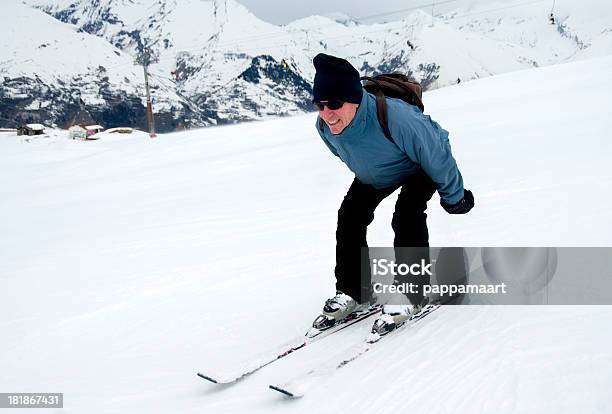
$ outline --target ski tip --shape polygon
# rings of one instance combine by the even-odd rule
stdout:
[[[297,398],[301,396],[299,395],[297,395],[290,392],[284,389],[273,385],[269,385],[269,388],[273,390],[277,391],[283,394],[292,398]]]
[[[312,327],[306,332],[305,336],[306,338],[311,339],[321,334],[322,332],[322,331],[316,328]]]
[[[210,377],[198,372],[197,374],[198,376],[211,382],[216,384],[220,383],[218,381]]]
[[[381,339],[381,335],[377,333],[373,332],[367,335],[366,342],[372,344],[377,342]]]

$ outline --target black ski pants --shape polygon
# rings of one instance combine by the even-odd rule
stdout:
[[[367,228],[374,218],[374,211],[381,201],[401,187],[392,221],[392,227],[395,234],[394,247],[421,247],[425,249],[407,249],[411,251],[406,258],[405,250],[401,250],[405,256],[401,258],[400,250],[395,249],[396,263],[415,263],[422,258],[429,262],[429,238],[425,212],[427,205],[436,189],[436,184],[421,170],[406,179],[401,185],[382,189],[378,189],[354,179],[339,209],[336,237],[336,290],[341,291],[361,303],[370,299],[371,268],[367,254],[361,255],[362,248],[367,248]],[[420,303],[423,295],[419,293],[407,296],[411,303]],[[417,283],[417,279],[423,284],[423,278],[416,278],[408,281]],[[396,282],[402,283],[407,281],[396,278]]]

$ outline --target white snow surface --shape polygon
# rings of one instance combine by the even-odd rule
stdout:
[[[366,324],[322,340],[229,388],[212,385],[194,375],[197,371],[210,372],[258,353],[293,336],[303,334],[333,290],[334,238],[337,209],[353,177],[327,150],[314,130],[314,114],[294,117],[148,137],[144,134],[103,134],[98,141],[72,141],[55,129],[44,138],[25,141],[13,133],[0,133],[0,333],[0,391],[5,392],[64,392],[64,413],[386,413],[409,412],[440,413],[607,413],[612,411],[612,306],[445,307],[409,332],[389,338],[296,401],[289,401],[266,386],[283,382],[364,339],[370,329]],[[609,96],[612,92],[612,56],[601,58],[499,75],[426,93],[426,111],[447,130],[467,188],[475,192],[476,208],[466,216],[449,216],[439,207],[436,195],[428,209],[432,246],[612,246],[610,195],[612,184]],[[392,244],[390,223],[395,195],[381,204],[368,234],[370,245]]]

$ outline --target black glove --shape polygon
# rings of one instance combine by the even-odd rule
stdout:
[[[464,190],[464,196],[458,203],[450,205],[442,200],[440,202],[441,206],[450,214],[464,214],[469,212],[474,206],[474,198],[472,192],[468,190]]]

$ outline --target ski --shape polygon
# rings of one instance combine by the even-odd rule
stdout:
[[[269,388],[291,398],[298,398],[304,396],[307,391],[319,383],[324,379],[331,376],[338,370],[344,367],[359,358],[373,348],[387,337],[409,329],[416,324],[439,308],[440,304],[427,304],[420,313],[411,318],[402,325],[393,331],[381,337],[376,337],[370,334],[363,343],[352,346],[341,354],[295,378],[282,385],[270,385]]]
[[[198,372],[197,376],[210,382],[216,384],[232,384],[293,353],[311,344],[382,312],[382,305],[374,305],[362,311],[355,312],[329,329],[322,331],[311,328],[305,335],[297,337],[259,355],[229,372],[210,375]]]

